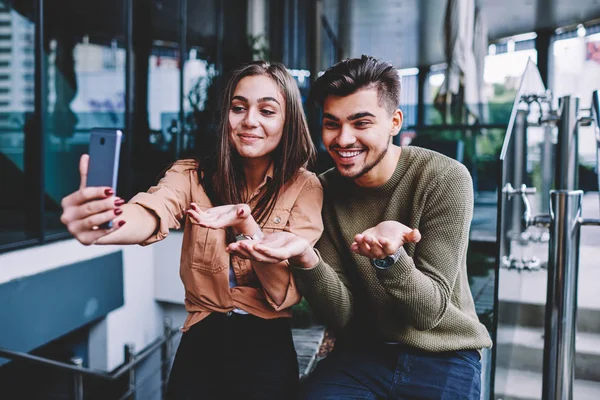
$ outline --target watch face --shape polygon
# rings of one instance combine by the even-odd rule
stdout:
[[[247,240],[250,238],[247,236],[242,234],[238,234],[237,236],[236,234],[236,242],[238,242],[243,240]]]
[[[374,267],[381,269],[385,269],[389,268],[391,264],[390,263],[389,257],[387,257],[383,259],[372,259],[371,261]]]

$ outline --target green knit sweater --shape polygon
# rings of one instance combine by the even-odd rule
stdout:
[[[323,217],[325,230],[316,247],[321,259],[315,267],[310,269],[293,268],[293,274],[301,291],[318,317],[341,335],[346,334],[383,342],[398,342],[432,352],[490,347],[492,344],[486,328],[480,323],[476,314],[466,272],[466,258],[473,207],[472,181],[467,169],[457,161],[432,151],[416,147],[403,147],[395,172],[388,182],[378,188],[361,188],[332,169],[321,175],[324,191]],[[394,220],[421,231],[422,239],[418,244],[406,244],[397,262],[387,270],[379,270],[373,267],[368,259],[349,250],[354,236],[384,220]]]

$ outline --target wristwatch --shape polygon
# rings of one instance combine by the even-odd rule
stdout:
[[[264,234],[260,229],[252,235],[241,234],[237,234],[235,238],[237,243],[238,242],[244,240],[260,240],[264,238]]]
[[[397,251],[392,255],[386,256],[385,258],[381,259],[370,259],[372,265],[376,268],[381,270],[385,270],[389,268],[397,261],[400,256],[401,252],[403,248],[399,247]]]

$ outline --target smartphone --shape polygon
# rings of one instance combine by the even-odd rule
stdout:
[[[115,129],[102,129],[96,128],[91,130],[89,146],[89,159],[87,181],[87,186],[107,186],[112,188],[115,193],[117,185],[120,151],[122,138],[122,131]],[[101,229],[108,229],[112,228],[112,221],[100,226]]]

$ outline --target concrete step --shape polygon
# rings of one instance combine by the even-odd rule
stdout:
[[[543,269],[534,271],[522,271],[511,269],[501,268],[499,272],[498,296],[500,301],[521,302],[532,304],[546,304],[547,279],[547,271]],[[600,239],[593,238],[596,243],[580,246],[579,259],[579,271],[577,296],[579,308],[600,310],[600,299],[597,295],[597,283],[600,279],[600,270],[599,266],[600,254]],[[526,247],[515,245],[513,251],[513,256],[530,258],[534,256],[539,257],[542,261],[546,261],[548,256],[548,243],[531,243]],[[591,232],[582,230],[581,236],[589,239]],[[600,235],[600,229],[592,227],[597,231],[596,235]]]
[[[504,325],[515,325],[529,327],[544,328],[545,308],[545,303],[517,302],[519,301],[500,300],[498,307],[498,323]],[[582,307],[581,304],[577,311],[577,328],[578,332],[583,332],[600,334],[600,308]]]
[[[294,344],[297,354],[297,358],[299,366],[300,378],[303,379],[308,376],[316,364],[315,360],[324,338],[325,328],[322,326],[315,326],[305,329],[292,329],[292,333]]]
[[[534,328],[499,325],[496,344],[497,348],[497,365],[501,367],[541,373],[543,365],[543,351],[544,341],[542,328]],[[600,334],[578,333],[576,339],[575,378],[580,379],[600,382]]]
[[[495,389],[494,399],[499,400],[540,400],[542,395],[542,374],[534,372],[514,369],[496,368]],[[574,383],[573,396],[574,400],[597,400],[600,396],[600,382],[596,382],[584,380],[576,379]]]

